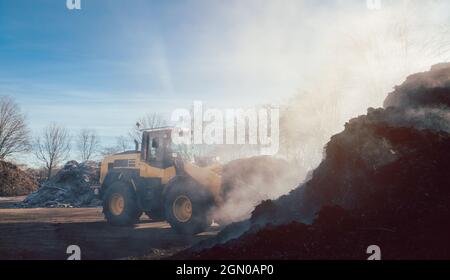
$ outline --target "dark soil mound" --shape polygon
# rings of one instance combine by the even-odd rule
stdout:
[[[450,87],[450,63],[441,63],[443,64],[438,64],[432,67],[430,71],[416,74],[409,76],[405,82],[401,85],[396,87],[394,92],[389,94],[384,103],[384,107],[417,107],[440,106],[450,107],[450,96],[447,91]]]
[[[15,165],[11,163],[3,161],[0,161],[0,196],[15,196],[26,195],[34,191],[38,188],[37,182],[27,173],[21,170]]]
[[[312,226],[297,222],[275,226],[271,224],[255,232],[249,231],[240,237],[223,245],[218,245],[208,250],[180,254],[174,258],[240,260],[259,259],[257,260],[270,259],[290,260],[295,259],[319,260],[330,259],[347,259],[362,260],[366,259],[371,255],[367,251],[369,246],[376,245],[381,249],[381,259],[446,259],[450,257],[449,227],[446,223],[449,217],[448,212],[442,213],[435,213],[438,217],[424,216],[420,219],[407,213],[395,213],[396,217],[392,221],[387,213],[379,213],[375,216],[368,217],[364,214],[356,210],[348,211],[338,207],[323,207]],[[397,223],[400,217],[410,222]]]
[[[251,228],[240,238],[207,250],[177,256],[177,258],[190,257],[204,259],[360,259],[366,258],[366,248],[374,244],[381,247],[384,259],[450,258],[450,226],[447,222],[450,218],[450,174],[446,171],[450,163],[450,135],[441,133],[404,128],[395,128],[380,126],[366,126],[365,129],[348,128],[344,133],[334,137],[327,149],[327,157],[314,174],[313,178],[303,186],[276,201],[266,201],[256,208],[251,219]],[[377,143],[376,139],[383,140],[390,144],[379,145],[380,149],[369,148],[372,142]],[[354,137],[350,142],[345,135],[350,132]],[[307,225],[299,222],[313,220],[313,225]],[[229,230],[218,235],[234,234]],[[314,219],[316,212],[320,212],[318,218]],[[328,207],[336,204],[340,207]]]

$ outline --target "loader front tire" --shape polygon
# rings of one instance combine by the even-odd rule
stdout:
[[[142,211],[139,210],[136,200],[136,196],[132,188],[128,186],[122,182],[116,182],[111,185],[107,190],[104,197],[103,202],[103,212],[107,221],[111,224],[117,226],[130,226],[138,222],[139,218],[142,214]]]
[[[209,215],[209,211],[213,202],[211,196],[191,181],[177,181],[171,188],[165,199],[165,215],[168,222],[175,231],[182,234],[193,235],[204,231],[211,225],[212,221]]]

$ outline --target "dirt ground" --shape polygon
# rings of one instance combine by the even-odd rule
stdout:
[[[81,250],[81,259],[126,259],[141,258],[156,259],[168,257],[202,240],[210,238],[216,234],[215,229],[195,236],[185,236],[175,233],[166,222],[153,222],[143,215],[140,223],[132,227],[124,228],[111,226],[106,223],[101,212],[101,208],[70,208],[48,209],[41,208],[29,209],[15,209],[10,207],[16,202],[20,201],[24,197],[0,198],[0,259],[67,259],[69,255],[65,253],[69,245],[78,245]]]

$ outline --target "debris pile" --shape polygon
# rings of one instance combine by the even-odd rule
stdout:
[[[450,63],[432,67],[431,71],[414,75],[387,97],[384,109],[369,109],[367,114],[354,119],[347,123],[344,131],[332,137],[325,150],[325,158],[313,174],[311,179],[288,194],[276,200],[262,202],[254,211],[250,220],[230,226],[220,233],[214,246],[204,245],[179,255],[174,258],[219,259],[365,259],[369,256],[365,251],[371,244],[381,247],[383,259],[450,259],[450,226],[447,222],[450,218],[450,175],[448,168],[450,161],[450,136],[448,128],[450,120],[450,83]],[[240,228],[244,233],[239,238],[232,240]]]
[[[11,163],[3,161],[0,161],[0,197],[2,196],[6,197],[11,196],[15,196],[26,195],[34,191],[38,188],[38,184],[32,177],[32,176],[23,171],[15,165]]]
[[[47,181],[35,192],[31,194],[22,202],[20,206],[28,208],[39,207],[55,207],[59,208],[76,207],[93,207],[101,205],[101,201],[96,198],[93,187],[98,184],[98,165],[94,162],[87,162],[79,163],[75,161],[68,161],[65,165],[57,174]]]

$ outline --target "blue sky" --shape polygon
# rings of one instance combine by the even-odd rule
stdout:
[[[2,0],[0,4],[0,89],[2,93],[12,95],[22,106],[27,113],[34,129],[38,129],[51,121],[56,121],[76,129],[80,126],[92,126],[101,130],[106,135],[120,134],[120,130],[130,126],[138,116],[148,111],[167,110],[176,105],[179,100],[189,99],[195,96],[198,89],[195,82],[189,82],[189,66],[192,62],[190,54],[193,47],[191,36],[198,36],[205,28],[186,2],[182,1],[166,3],[162,6],[162,1],[117,1],[83,0],[81,11],[70,11],[66,9],[65,0],[10,1]]]
[[[291,46],[270,46],[261,53],[271,38],[266,36],[264,29],[274,27],[273,34],[290,22],[273,22],[273,16],[267,12],[274,7],[277,19],[293,4],[280,5],[272,1],[229,1],[215,0],[191,1],[173,0],[169,1],[81,0],[83,10],[66,10],[66,0],[0,0],[0,93],[14,96],[28,116],[30,126],[35,133],[51,122],[57,122],[70,128],[74,133],[81,128],[86,127],[97,129],[108,144],[115,136],[126,134],[137,118],[147,112],[160,112],[168,114],[177,107],[189,107],[194,100],[201,100],[214,106],[251,106],[295,91],[295,73],[286,78],[276,69],[264,63],[265,56],[283,56],[283,49]],[[283,64],[293,63],[287,55],[276,68],[285,68]],[[271,78],[274,72],[278,72],[278,77]],[[261,30],[253,30],[262,23]],[[241,57],[248,59],[242,63]]]
[[[233,38],[240,27],[241,18],[254,11],[252,5],[242,10],[239,2],[227,1],[166,1],[82,0],[82,11],[71,11],[65,8],[65,0],[0,0],[0,93],[14,96],[28,115],[33,130],[37,131],[51,121],[56,121],[75,130],[80,127],[89,126],[99,129],[104,137],[117,135],[134,123],[135,119],[146,112],[156,111],[169,112],[178,106],[187,106],[195,99],[222,103],[237,95],[242,97],[242,90],[269,91],[278,85],[269,82],[254,88],[251,84],[259,78],[250,73],[244,75],[234,68],[232,59],[238,46]]]
[[[362,28],[367,22],[373,27],[372,17],[385,21],[384,17],[366,9],[365,0],[302,1],[298,0],[172,0],[168,1],[146,0],[81,0],[82,10],[67,10],[65,0],[0,0],[0,93],[14,97],[27,115],[30,128],[35,134],[51,122],[56,122],[69,128],[74,134],[81,128],[97,129],[104,145],[113,144],[115,136],[126,135],[138,117],[148,112],[159,112],[169,115],[176,107],[189,108],[194,100],[204,101],[207,105],[221,107],[253,106],[270,102],[278,104],[286,101],[288,97],[313,84],[313,88],[326,85],[334,78],[336,64],[347,66],[350,50],[340,34],[358,36],[352,28]],[[357,101],[350,95],[352,102],[347,113],[351,116],[366,109],[368,105],[381,104],[382,98],[371,100],[365,97]],[[437,11],[444,11],[441,15],[431,14],[430,20],[445,17],[448,25],[447,4],[443,1],[441,6],[431,7]],[[430,61],[425,61],[409,71],[429,67]],[[362,68],[351,67],[360,75],[368,65],[358,65]],[[388,90],[394,84],[390,79],[384,84]],[[430,32],[424,30],[416,36],[421,41],[421,36]],[[379,64],[384,73],[387,65]],[[347,88],[358,88],[353,84]]]

